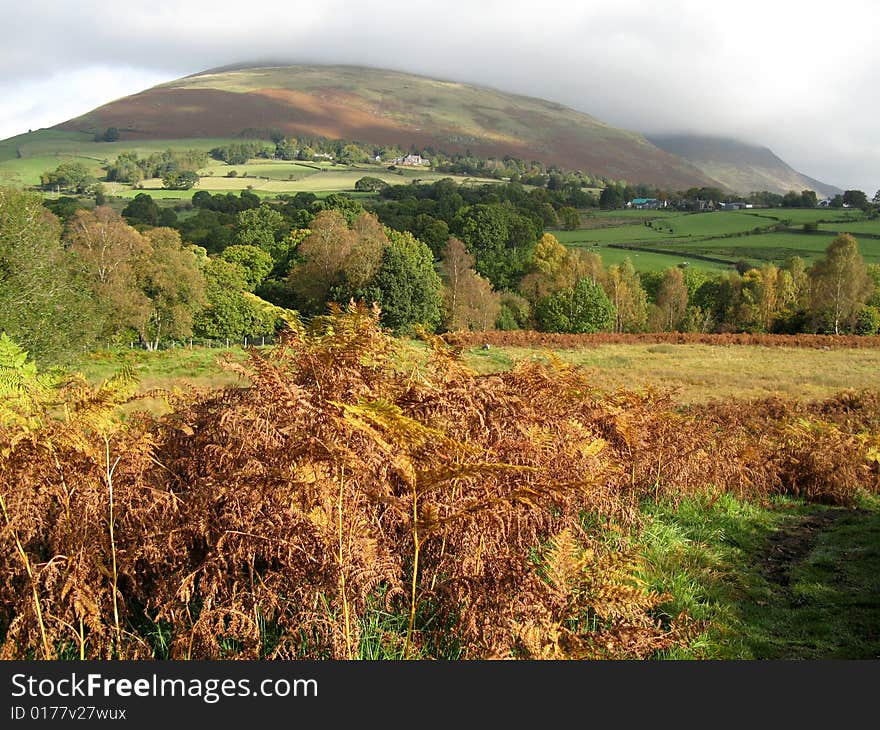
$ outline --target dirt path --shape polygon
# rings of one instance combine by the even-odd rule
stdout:
[[[755,565],[766,583],[760,598],[742,608],[748,642],[754,657],[764,659],[880,659],[880,511],[867,509],[817,509],[788,521],[767,538],[755,559]]]
[[[837,510],[825,510],[803,517],[797,522],[781,529],[769,538],[765,552],[761,557],[763,573],[769,581],[781,586],[788,586],[790,582],[790,572],[792,567],[803,561],[810,553],[819,533],[828,530],[838,521],[848,514],[861,511],[841,509]]]

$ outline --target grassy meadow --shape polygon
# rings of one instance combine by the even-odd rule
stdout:
[[[237,192],[248,189],[262,196],[306,192],[329,194],[335,192],[354,193],[354,183],[363,176],[377,177],[392,185],[417,181],[430,182],[449,176],[461,184],[497,183],[497,180],[437,173],[425,168],[401,168],[389,171],[386,164],[337,165],[330,161],[294,162],[256,158],[243,165],[232,165],[212,160],[198,172],[202,177],[193,189],[185,191],[164,189],[160,179],[148,179],[141,182],[138,188],[119,183],[105,183],[108,194],[129,199],[145,191],[155,198],[187,200],[200,189],[215,192]],[[0,142],[0,185],[23,186],[39,186],[41,173],[54,169],[63,161],[75,161],[85,164],[99,180],[105,174],[101,166],[113,160],[122,152],[134,151],[141,157],[169,149],[178,150],[198,149],[206,152],[214,147],[242,141],[237,139],[208,138],[150,141],[127,140],[108,143],[95,143],[91,135],[45,129],[26,135],[21,135]]]
[[[776,208],[690,213],[663,211],[602,211],[585,215],[579,229],[551,231],[563,244],[598,253],[607,265],[618,263],[629,257],[638,271],[657,271],[683,263],[702,270],[719,271],[732,268],[737,261],[745,261],[757,267],[767,263],[782,264],[789,257],[800,256],[810,263],[822,257],[827,247],[838,233],[850,233],[857,238],[861,254],[867,263],[880,263],[880,219],[866,219],[861,211],[825,209],[780,209]],[[805,232],[802,227],[808,223],[817,224],[817,232]],[[709,257],[718,261],[704,261],[694,256]],[[626,249],[633,245],[640,250]]]
[[[597,389],[610,392],[619,388],[642,389],[646,387],[673,390],[676,401],[687,404],[707,402],[715,398],[751,399],[777,396],[807,401],[826,398],[840,391],[875,387],[880,366],[880,349],[822,349],[749,346],[737,345],[605,344],[589,348],[548,350],[521,347],[493,346],[487,350],[472,346],[463,351],[464,363],[478,373],[487,374],[510,370],[518,362],[526,360],[548,361],[551,357],[587,369]],[[142,391],[157,388],[221,388],[243,382],[238,375],[224,370],[219,363],[225,356],[237,361],[245,360],[245,350],[234,346],[228,349],[180,348],[150,352],[137,349],[120,349],[95,352],[75,365],[94,384],[106,378],[126,363],[138,377]],[[426,354],[423,342],[402,339],[398,357],[401,369],[423,367]]]

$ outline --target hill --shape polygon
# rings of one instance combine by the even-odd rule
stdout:
[[[641,134],[616,128],[581,112],[551,102],[475,86],[390,71],[346,66],[274,66],[270,67],[215,69],[179,79],[109,103],[53,129],[92,134],[112,126],[121,130],[121,140],[139,142],[166,139],[235,137],[248,129],[277,129],[290,136],[308,136],[353,140],[380,145],[431,147],[450,153],[470,152],[481,157],[511,156],[612,178],[679,189],[697,185],[718,184],[692,165],[650,143]]]
[[[724,187],[743,194],[765,190],[781,194],[793,190],[799,192],[805,189],[812,189],[821,197],[832,196],[843,192],[840,188],[814,179],[795,170],[767,148],[749,144],[727,138],[691,135],[649,135],[648,139],[656,146],[691,163],[706,175],[720,182]]]

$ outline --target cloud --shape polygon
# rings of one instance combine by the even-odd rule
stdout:
[[[804,173],[845,187],[880,188],[880,146],[873,122],[880,109],[874,76],[880,64],[880,50],[873,37],[880,15],[879,7],[869,0],[850,0],[843,12],[823,2],[771,3],[751,0],[730,4],[683,0],[654,4],[548,0],[541,2],[378,0],[370,3],[267,1],[251,5],[223,0],[176,2],[157,0],[141,5],[85,1],[67,2],[0,0],[7,33],[0,57],[0,92],[5,100],[0,115],[0,137],[57,122],[117,97],[165,80],[216,66],[258,60],[371,65],[486,85],[561,102],[616,125],[647,132],[686,131],[732,136],[768,146]]]

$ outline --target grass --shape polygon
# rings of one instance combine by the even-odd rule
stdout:
[[[804,348],[772,348],[755,346],[647,345],[605,345],[577,350],[556,350],[554,355],[564,361],[589,368],[599,389],[656,387],[672,389],[681,403],[694,403],[728,397],[751,398],[782,396],[809,400],[827,397],[841,390],[876,387],[876,374],[880,369],[880,350],[816,350]],[[116,349],[96,352],[78,363],[76,367],[94,383],[108,377],[126,362],[140,378],[142,389],[183,387],[218,388],[235,384],[238,377],[220,369],[219,360],[224,352],[241,361],[245,356],[243,348],[217,349],[197,347],[152,352],[136,349]],[[489,351],[471,347],[464,351],[465,364],[483,374],[511,369],[518,360],[547,357],[549,352],[535,349],[493,346]],[[404,340],[399,362],[401,368],[409,370],[424,361],[425,349],[423,343]]]
[[[873,386],[880,363],[880,350],[823,350],[772,348],[752,346],[655,345],[603,345],[590,349],[554,351],[554,355],[565,361],[592,369],[598,388],[610,390],[619,387],[642,387],[646,385],[675,389],[681,402],[702,402],[715,397],[735,397],[754,398],[776,395],[809,399],[821,398],[845,388],[858,389]],[[79,364],[79,368],[93,383],[106,378],[124,363],[131,365],[141,380],[142,388],[193,386],[211,388],[234,384],[237,378],[221,370],[218,363],[220,356],[227,351],[240,360],[245,353],[239,346],[226,350],[196,347],[154,352],[127,349],[96,352]],[[510,369],[516,361],[533,357],[545,357],[547,352],[528,348],[494,347],[489,350],[470,348],[464,354],[466,363],[479,372],[488,373]],[[410,367],[422,359],[425,351],[421,343],[406,342],[403,366]]]
[[[880,366],[880,350],[815,350],[803,348],[772,348],[753,346],[668,345],[604,345],[576,350],[557,350],[554,355],[564,361],[589,368],[594,375],[596,386],[606,391],[621,387],[640,388],[647,385],[675,390],[677,399],[684,403],[704,402],[712,399],[729,397],[752,398],[783,396],[808,400],[822,398],[844,389],[875,387]],[[466,364],[481,372],[488,373],[509,369],[515,361],[532,357],[545,357],[547,353],[532,349],[494,346],[488,350],[469,348],[464,352]]]
[[[773,208],[771,209],[753,209],[749,211],[753,215],[781,221],[788,220],[794,225],[801,225],[807,222],[832,221],[861,221],[864,215],[861,210],[853,209],[840,209],[818,208],[809,209],[793,208],[784,209]]]
[[[218,363],[225,354],[241,362],[246,358],[242,347],[233,346],[228,349],[200,347],[173,349],[149,352],[139,349],[117,349],[97,351],[80,361],[76,368],[92,382],[97,383],[113,375],[124,365],[130,366],[138,377],[142,392],[155,388],[194,387],[212,389],[217,389],[238,383],[238,376],[223,370]]]
[[[575,231],[550,230],[563,245],[582,248],[599,254],[607,265],[618,263],[628,256],[639,271],[659,271],[686,261],[690,266],[715,272],[728,270],[740,259],[757,266],[767,263],[783,264],[788,257],[800,256],[810,263],[820,258],[837,233],[848,232],[856,236],[861,252],[867,263],[880,263],[880,239],[859,237],[860,233],[880,236],[880,220],[865,220],[860,210],[817,209],[758,209],[701,213],[683,213],[667,211],[598,211],[584,216],[582,226]],[[797,228],[808,222],[819,223],[821,234],[807,234],[791,231],[767,231],[768,227],[779,224]],[[636,245],[656,250],[635,252],[613,248],[612,245]],[[700,261],[694,255],[723,259],[729,263]]]
[[[696,253],[729,258],[733,260],[744,259],[757,264],[770,262],[781,264],[790,256],[801,256],[809,263],[822,257],[827,247],[833,240],[836,234],[830,232],[826,235],[819,235],[779,232],[753,235],[735,238],[694,241],[678,241],[667,243],[666,248],[678,250],[684,253]],[[860,252],[867,263],[880,263],[880,240],[867,238],[857,239]]]
[[[880,498],[864,496],[859,509],[823,508],[782,497],[761,505],[741,502],[726,494],[714,499],[687,499],[678,504],[646,504],[644,509],[650,521],[642,537],[646,581],[652,589],[671,594],[665,610],[672,616],[685,609],[692,618],[705,624],[705,630],[688,650],[672,653],[667,658],[762,659],[878,658],[880,650]],[[840,517],[787,566],[790,583],[784,586],[773,580],[764,567],[771,536],[793,530],[804,517],[834,511]]]
[[[860,233],[867,233],[880,236],[880,217],[875,219],[862,221],[838,223],[820,223],[819,230],[833,232],[848,232],[857,235]],[[864,242],[868,242],[866,238]]]

